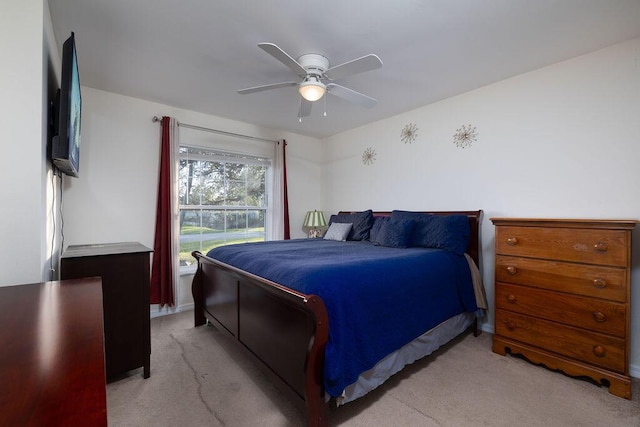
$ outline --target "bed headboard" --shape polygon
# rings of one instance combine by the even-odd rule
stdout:
[[[477,210],[475,211],[416,211],[418,212],[436,215],[466,215],[469,221],[470,233],[469,245],[466,252],[475,262],[478,267],[480,267],[480,255],[481,251],[480,244],[480,227],[483,210]],[[373,216],[391,216],[391,211],[374,211]],[[338,213],[343,214],[355,213],[358,211],[341,211]]]

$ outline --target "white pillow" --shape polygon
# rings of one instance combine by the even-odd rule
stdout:
[[[323,238],[327,240],[346,241],[346,238],[350,231],[352,227],[352,223],[334,223],[336,222],[330,224],[329,228],[325,234]]]

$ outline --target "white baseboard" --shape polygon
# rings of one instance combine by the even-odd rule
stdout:
[[[184,304],[173,307],[167,307],[159,308],[159,304],[150,305],[150,318],[153,318],[173,314],[186,311],[193,310],[194,308],[194,303],[190,303],[188,304]]]
[[[495,332],[495,331],[492,325],[485,323],[481,323],[480,326],[481,331],[486,332],[490,334],[494,334]]]
[[[630,364],[629,370],[630,374],[631,377],[636,378],[640,378],[640,366],[638,365],[636,365]]]

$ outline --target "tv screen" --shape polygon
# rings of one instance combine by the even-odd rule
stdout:
[[[63,44],[62,61],[61,86],[57,98],[57,105],[54,123],[57,128],[57,135],[53,137],[51,158],[55,167],[65,174],[75,177],[79,177],[79,157],[81,121],[81,95],[74,32]]]

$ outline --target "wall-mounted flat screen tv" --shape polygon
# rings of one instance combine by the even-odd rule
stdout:
[[[81,104],[82,104],[74,32],[63,44],[62,61],[61,86],[56,97],[54,120],[54,135],[51,146],[51,158],[54,165],[57,169],[66,174],[75,177],[79,177],[79,164],[81,129]]]

